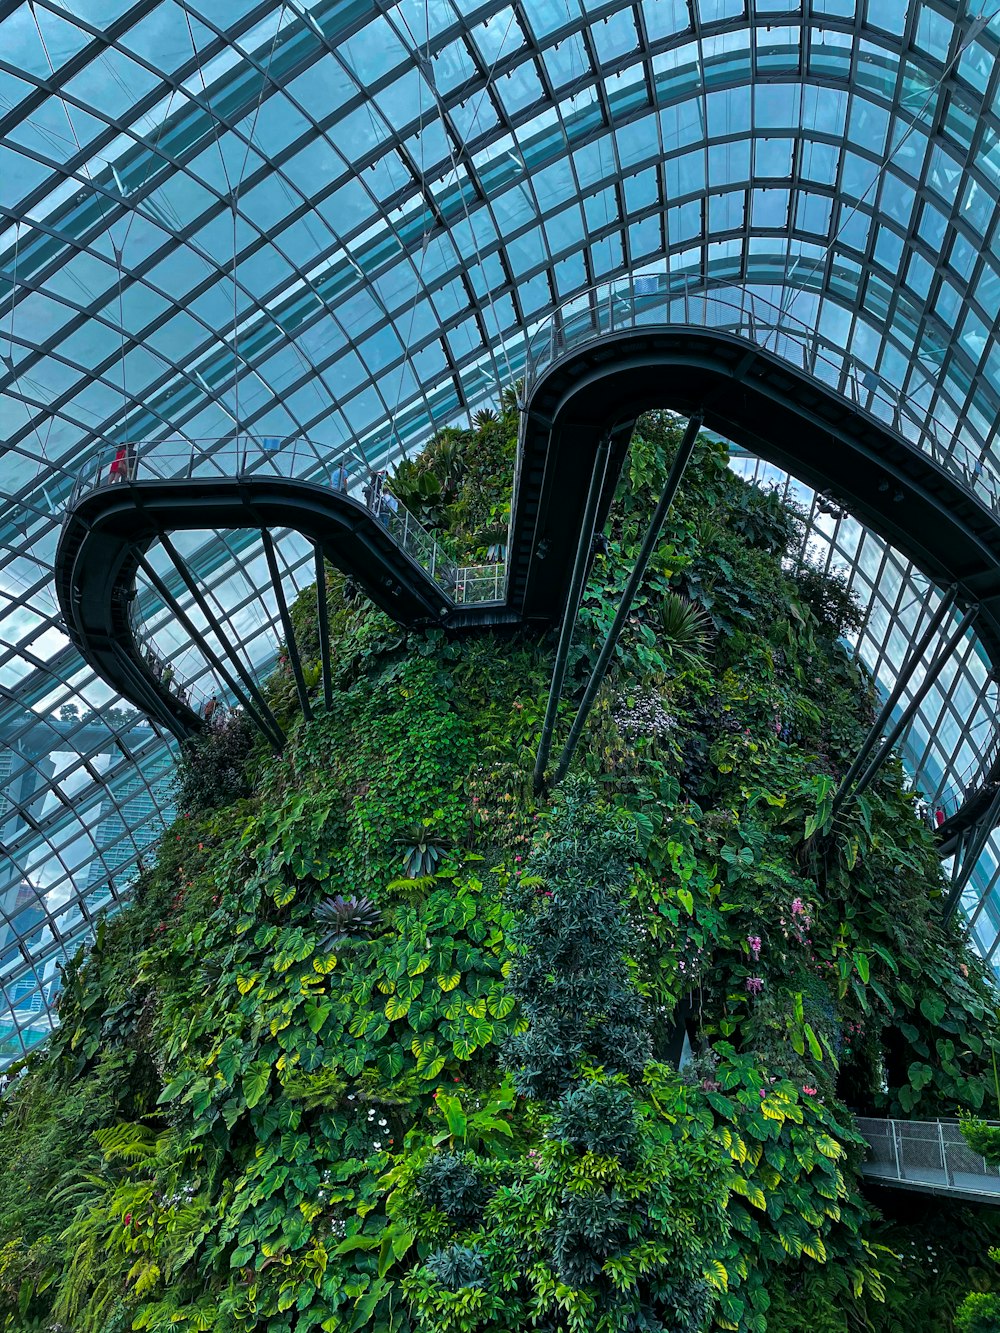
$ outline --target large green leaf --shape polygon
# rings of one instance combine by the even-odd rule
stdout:
[[[261,1101],[267,1089],[271,1072],[271,1066],[269,1062],[262,1060],[258,1060],[251,1063],[243,1077],[243,1090],[247,1106],[252,1109]]]

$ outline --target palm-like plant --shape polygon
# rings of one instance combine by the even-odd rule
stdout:
[[[407,877],[414,879],[434,874],[448,844],[447,840],[430,831],[429,822],[410,826],[397,840],[404,846],[404,872]]]
[[[649,622],[669,654],[686,662],[693,662],[702,656],[709,640],[711,629],[711,622],[704,609],[675,592],[669,590],[659,603],[647,609]]]
[[[486,560],[493,562],[499,562],[505,558],[508,538],[508,526],[504,524],[493,524],[479,532],[476,537],[476,544],[486,548]]]
[[[326,899],[315,908],[314,917],[321,926],[328,927],[322,943],[324,948],[370,936],[376,931],[382,920],[381,912],[370,898],[364,896],[360,898],[338,896]]]

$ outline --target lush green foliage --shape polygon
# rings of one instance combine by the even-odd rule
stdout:
[[[894,764],[834,823],[832,795],[873,716],[875,693],[839,641],[858,614],[843,586],[802,563],[796,514],[733,476],[718,445],[700,445],[644,581],[570,781],[537,803],[529,784],[551,666],[551,640],[523,633],[458,639],[400,632],[331,570],[327,600],[335,646],[333,706],[305,724],[284,663],[265,687],[291,738],[278,759],[236,722],[206,737],[184,758],[179,816],[126,911],[100,927],[93,949],[66,970],[58,1033],[7,1088],[0,1112],[0,1316],[8,1329],[98,1333],[324,1329],[332,1333],[497,1333],[519,1330],[913,1333],[990,1327],[993,1275],[979,1260],[1000,1238],[991,1217],[960,1210],[883,1223],[861,1192],[854,1111],[920,1116],[994,1113],[995,999],[991,978],[938,916],[942,887],[935,849]],[[507,520],[516,415],[510,402],[468,432],[449,431],[399,471],[395,488],[467,560],[493,559]],[[583,599],[561,726],[593,663],[677,440],[671,423],[645,418]],[[319,680],[315,599],[306,593],[292,612],[310,683]],[[695,1053],[680,1075],[671,1065],[686,1021]],[[970,1285],[985,1294],[948,1319]]]

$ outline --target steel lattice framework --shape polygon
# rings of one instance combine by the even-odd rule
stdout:
[[[50,573],[61,514],[80,466],[110,443],[164,437],[307,437],[331,454],[353,444],[372,461],[391,457],[496,395],[522,368],[525,335],[563,301],[616,273],[682,274],[751,284],[943,424],[956,443],[1000,467],[995,425],[1000,409],[1000,21],[990,0],[970,5],[899,0],[516,0],[332,0],[250,4],[243,0],[0,0],[0,552],[0,845],[0,975],[7,1009],[0,1053],[9,1059],[45,1034],[56,966],[92,928],[93,913],[127,893],[128,874],[170,813],[168,745],[152,725],[122,709],[67,644],[57,618]],[[814,541],[846,569],[868,612],[857,650],[887,684],[917,633],[925,579],[870,532],[811,492]],[[931,798],[971,768],[994,729],[996,688],[973,636],[926,701],[904,747],[919,783]],[[258,669],[274,654],[276,612],[253,534],[188,535],[184,549],[222,620]],[[964,901],[978,945],[992,955],[1000,928],[1000,844],[989,844]],[[289,592],[312,579],[311,553],[292,536],[279,543]],[[151,598],[143,611],[169,653],[186,652],[168,613]]]

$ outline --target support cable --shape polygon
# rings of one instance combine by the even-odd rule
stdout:
[[[592,554],[598,504],[602,493],[609,460],[611,438],[609,433],[599,443],[589,487],[568,594],[564,610],[545,715],[534,769],[533,782],[536,795],[543,788],[546,768],[550,755],[554,728],[565,679],[569,654],[587,572]]]
[[[852,799],[862,794],[875,777],[939,676],[941,670],[957,649],[980,609],[977,604],[967,610],[958,625],[930,664],[920,685],[894,725],[890,729],[881,746],[860,777],[852,794]]]
[[[650,559],[659,539],[661,530],[695,446],[703,420],[703,410],[698,410],[689,420],[649,526],[641,549],[627,584],[611,627],[608,632],[558,763],[551,786],[558,785],[565,776],[596,697],[605,677],[619,638]]]
[[[284,594],[280,572],[278,568],[273,539],[270,532],[267,528],[260,529],[265,555],[285,637],[285,641],[302,712],[306,720],[311,720],[313,715],[294,632],[294,628]]]
[[[263,699],[259,697],[259,704],[263,711],[259,713],[241,689],[225,662],[205,640],[185,610],[146,558],[140,556],[140,566],[150,583],[193,640],[198,644],[208,660],[246,712],[250,719],[279,755],[284,747],[284,735]],[[224,641],[218,625],[210,622],[210,626],[223,643]],[[240,669],[245,684],[252,684]],[[185,578],[185,583],[191,592],[191,586]],[[185,571],[178,567],[183,579]],[[253,694],[258,693],[253,685]]]
[[[233,664],[247,692],[253,699],[266,724],[261,729],[280,753],[285,741],[284,732],[262,695],[253,677],[231,647],[221,624],[211,607],[205,594],[166,534],[161,533],[159,538],[161,545],[220,644],[226,645]],[[211,649],[168,589],[164,595],[165,586],[143,556],[139,562],[161,597],[165,596],[165,600],[195,640],[201,642],[207,656]],[[231,677],[228,673],[223,677],[232,690]],[[221,660],[212,653],[215,658],[213,665]],[[237,687],[237,697],[242,697]]]
[[[862,772],[868,759],[891,720],[892,715],[923,656],[929,648],[938,629],[955,602],[956,588],[952,584],[946,591],[919,641],[904,661],[888,697],[876,720],[872,725],[856,757],[836,792],[832,806],[831,819],[835,820],[848,795],[852,785]]]

